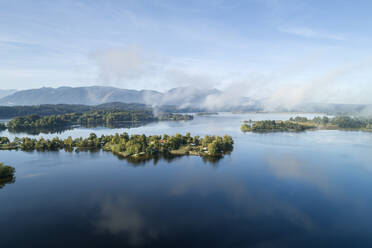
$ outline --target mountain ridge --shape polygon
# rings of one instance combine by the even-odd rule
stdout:
[[[110,102],[141,103],[145,103],[145,98],[150,97],[161,96],[160,92],[148,90],[143,90],[139,91],[135,90],[123,89],[107,86],[70,87],[66,86],[56,88],[48,87],[44,87],[36,89],[22,90],[16,92],[10,95],[0,98],[0,105],[10,106],[17,105],[23,105],[27,106],[29,105],[52,104],[76,104],[95,105]]]
[[[5,90],[4,89],[0,89],[0,99],[7,96],[12,94],[16,92],[18,90],[13,89],[9,89]]]
[[[196,106],[202,106],[208,96],[221,94],[222,92],[216,89],[201,89],[190,87],[186,87],[174,88],[164,92],[143,89],[141,90],[125,89],[108,86],[98,86],[76,87],[63,86],[58,88],[46,87],[17,91],[4,97],[0,98],[0,105],[5,106],[26,106],[48,104],[72,104],[95,105],[113,102],[134,103],[138,103],[156,106],[173,105],[185,107]]]

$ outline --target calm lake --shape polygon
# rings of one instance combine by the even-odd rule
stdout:
[[[231,135],[235,142],[233,152],[218,161],[211,162],[199,157],[187,156],[170,160],[160,159],[135,164],[119,158],[108,152],[40,152],[0,151],[0,162],[16,167],[16,181],[0,189],[0,247],[204,247],[372,247],[372,133],[344,131],[311,131],[300,133],[275,133],[261,134],[240,132],[240,126],[243,120],[279,119],[286,120],[294,114],[232,114],[224,113],[212,116],[195,116],[194,120],[186,122],[156,122],[132,129],[78,128],[58,134],[41,134],[33,137],[87,137],[91,131],[98,135],[127,132],[131,134],[172,134],[189,132],[193,135]],[[26,136],[2,131],[0,135],[12,138]]]

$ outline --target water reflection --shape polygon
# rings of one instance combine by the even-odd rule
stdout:
[[[136,246],[142,244],[147,240],[156,238],[157,232],[149,227],[144,217],[139,210],[141,206],[136,206],[133,200],[123,196],[114,198],[112,197],[107,197],[99,203],[99,215],[97,219],[92,222],[99,232],[105,232],[111,235],[121,236],[121,239],[127,242],[128,244]]]
[[[60,127],[58,128],[43,128],[25,129],[8,129],[10,134],[26,134],[31,135],[48,134],[61,134],[67,131],[75,129],[72,127]]]
[[[169,164],[181,159],[184,157],[194,157],[196,156],[188,155],[174,155],[170,154],[166,155],[160,155],[142,156],[134,157],[136,156],[123,157],[119,155],[114,154],[118,159],[127,161],[130,165],[135,166],[143,166],[147,164],[150,164],[157,165],[160,160],[167,162]],[[204,163],[205,164],[211,163],[214,167],[218,165],[220,161],[225,156],[202,156],[204,157],[200,157]]]
[[[11,184],[15,183],[15,177],[12,177],[8,178],[4,178],[0,179],[0,189],[4,187],[5,187],[6,184]]]
[[[217,184],[210,184],[212,178],[204,178],[205,174],[200,180],[194,180],[188,176],[183,179],[177,177],[176,185],[168,184],[171,189],[172,194],[166,194],[162,189],[158,193],[154,191],[140,193],[141,197],[131,193],[125,193],[120,196],[110,196],[102,197],[98,204],[98,214],[92,222],[97,231],[120,240],[121,245],[127,247],[148,247],[151,243],[151,247],[209,247],[212,243],[214,247],[267,247],[268,243],[275,247],[289,241],[294,233],[313,232],[321,231],[308,212],[266,191],[256,192],[252,190],[247,190],[242,181],[230,181],[226,183],[217,179]],[[175,193],[174,187],[178,188]],[[204,182],[206,179],[209,183]]]
[[[298,157],[296,155],[287,153],[288,154],[271,154],[266,157],[268,167],[271,172],[275,176],[279,179],[287,180],[290,179],[294,180],[298,180],[304,183],[308,183],[317,187],[324,193],[328,193],[332,192],[329,180],[331,179],[327,177],[326,169],[329,169],[326,164],[312,164],[310,159],[305,160]]]
[[[248,117],[218,115],[206,118],[196,117],[192,122],[175,124],[163,122],[136,129],[131,133],[171,134],[187,130],[194,134],[217,133],[234,135],[234,153],[221,159],[211,160],[192,156],[174,157],[154,157],[142,161],[118,158],[109,152],[42,152],[0,151],[1,160],[17,168],[17,185],[0,190],[0,226],[3,226],[0,247],[215,247],[372,247],[372,218],[370,214],[372,178],[371,133],[329,131],[309,132],[298,134],[285,133],[265,135],[240,133],[239,121]],[[86,136],[93,130],[72,130],[75,137]],[[102,133],[114,131],[103,129]],[[62,135],[71,135],[68,131]]]

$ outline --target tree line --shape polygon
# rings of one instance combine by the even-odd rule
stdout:
[[[248,131],[257,132],[262,132],[281,131],[292,131],[299,132],[304,131],[308,129],[313,128],[313,126],[304,125],[302,124],[290,121],[282,121],[268,120],[265,120],[261,121],[257,121],[252,124],[248,124],[246,123],[242,124],[241,129],[244,132],[250,132]]]
[[[344,129],[372,129],[372,118],[362,117],[340,116],[331,117],[331,118],[324,116],[322,117],[318,116],[311,119],[309,119],[305,117],[299,117],[291,118],[290,121],[292,121],[302,123],[308,123],[317,124],[315,125],[333,128],[332,127]]]
[[[11,131],[16,131],[48,130],[56,130],[77,125],[89,127],[94,126],[99,126],[114,127],[122,123],[136,123],[140,122],[143,123],[161,120],[189,120],[194,119],[192,115],[173,114],[169,113],[154,116],[152,110],[130,110],[126,111],[118,110],[105,110],[91,111],[80,113],[71,113],[56,115],[44,116],[36,115],[36,114],[24,116],[16,117],[7,123],[6,127]]]
[[[128,103],[114,102],[112,103],[107,103],[93,106],[74,104],[47,104],[28,106],[0,106],[0,118],[11,118],[19,116],[31,115],[34,114],[42,116],[55,115],[65,114],[70,113],[81,113],[90,111],[107,110],[121,110],[125,111],[132,110],[152,110],[152,108],[143,104],[133,103]]]
[[[248,121],[242,124],[241,129],[243,132],[247,132],[251,131],[255,132],[280,131],[296,131],[298,132],[316,128],[323,129],[350,129],[372,131],[372,119],[370,118],[343,116],[328,117],[326,116],[321,117],[319,116],[310,119],[303,117],[298,116],[294,118],[292,116],[289,120],[285,121],[272,120],[258,121]]]
[[[42,151],[56,151],[62,149],[67,151],[96,150],[102,149],[124,157],[133,156],[139,157],[143,156],[164,155],[170,154],[177,155],[219,156],[221,156],[232,151],[234,142],[231,136],[226,135],[222,137],[218,136],[206,136],[202,138],[198,136],[192,137],[189,132],[185,135],[177,134],[173,136],[163,135],[155,135],[151,136],[141,135],[129,135],[126,133],[111,135],[103,135],[99,137],[92,132],[87,138],[79,138],[73,139],[69,137],[65,139],[61,139],[57,137],[50,139],[39,138],[39,139],[25,137],[21,138],[15,138],[12,142],[6,137],[0,137],[0,149],[6,150],[17,149],[24,151],[31,151],[35,150]]]

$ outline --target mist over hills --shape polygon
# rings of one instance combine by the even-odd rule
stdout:
[[[24,90],[17,91],[13,90],[0,90],[0,94],[6,95],[0,99],[0,106],[25,106],[51,104],[98,105],[116,102],[119,103],[126,103],[145,104],[161,111],[175,112],[221,111],[267,111],[264,102],[256,101],[246,97],[236,97],[227,92],[224,92],[217,89],[200,89],[193,87],[180,87],[171,89],[165,92],[161,92],[153,90],[133,90],[101,86],[92,86],[88,87],[69,87],[49,88],[45,87],[36,89]],[[344,113],[359,113],[371,115],[372,111],[372,106],[360,104],[338,104],[316,103],[309,103],[305,104],[300,104],[291,108],[286,108],[279,105],[268,111],[295,112],[308,112],[331,113],[341,114]]]
[[[20,105],[25,106],[47,104],[69,104],[96,105],[113,102],[134,103],[140,103],[156,107],[173,105],[171,106],[177,106],[180,110],[185,108],[197,110],[217,109],[214,104],[220,99],[224,97],[224,92],[214,89],[201,89],[190,87],[186,87],[174,88],[164,93],[152,90],[131,90],[112,87],[95,86],[89,87],[74,87],[44,88],[17,91],[0,99],[0,105],[5,106],[11,106]],[[227,111],[235,109],[238,110],[243,106],[248,107],[253,107],[248,98],[241,98],[233,107],[228,103],[218,107],[218,110],[223,110]]]
[[[92,86],[94,87],[77,87],[75,88],[71,87],[49,88],[45,87],[37,89],[24,90],[18,91],[10,95],[4,97],[0,99],[0,105],[10,106],[15,105],[29,105],[52,104],[74,104],[95,105],[110,102],[140,103],[144,103],[147,98],[151,99],[162,96],[160,92],[144,90],[139,91],[133,90],[122,89],[111,87]]]
[[[12,94],[16,92],[18,90],[9,89],[11,90],[1,90],[0,88],[0,99],[7,96]]]

